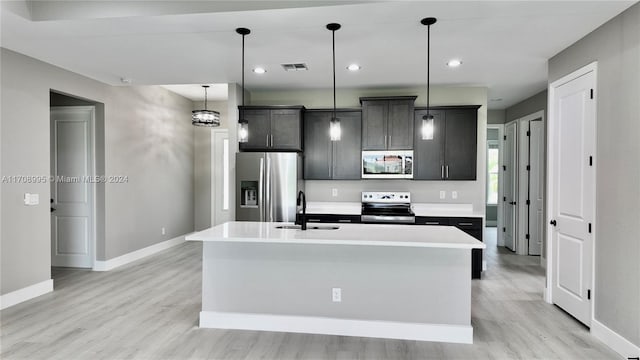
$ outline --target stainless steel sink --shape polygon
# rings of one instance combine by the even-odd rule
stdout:
[[[335,230],[339,229],[339,226],[335,225],[307,225],[307,230]],[[277,229],[289,229],[300,230],[302,226],[298,225],[279,225],[281,226],[276,226]]]

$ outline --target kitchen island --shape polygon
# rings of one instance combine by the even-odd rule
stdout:
[[[286,223],[250,222],[228,222],[188,236],[187,241],[203,241],[202,310],[200,314],[200,327],[309,333],[465,343],[472,343],[470,257],[471,249],[486,246],[461,230],[448,226],[402,226],[367,224],[322,224],[320,229],[299,230]]]

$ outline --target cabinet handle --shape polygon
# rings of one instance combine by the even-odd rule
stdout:
[[[388,138],[389,138],[388,147],[391,147],[392,143],[392,135],[389,135]]]
[[[444,165],[442,165],[441,168],[441,179],[442,179],[446,178],[444,176]]]
[[[338,222],[343,223],[350,223],[353,222],[349,219],[339,219]]]
[[[449,167],[450,166],[446,165],[446,177],[448,180],[449,176]]]
[[[273,134],[271,134],[270,137],[270,147],[273,147],[274,142],[273,141]]]
[[[308,221],[306,222],[321,222],[321,219],[319,219],[315,218],[317,219],[311,218],[306,220]]]
[[[466,222],[461,222],[463,223],[458,223],[458,226],[472,226],[473,224],[474,223]]]
[[[439,225],[441,224],[437,221],[427,221],[423,224],[428,225]]]
[[[269,145],[270,143],[269,138],[270,140],[269,134],[267,134],[266,137],[266,147],[267,147],[271,146]]]

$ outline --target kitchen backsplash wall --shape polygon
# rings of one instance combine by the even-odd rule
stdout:
[[[307,199],[311,201],[360,201],[360,191],[384,191],[391,190],[412,192],[412,202],[437,203],[472,203],[476,212],[485,214],[486,181],[485,176],[486,158],[487,90],[483,87],[454,87],[432,86],[430,96],[431,106],[446,105],[482,105],[478,111],[477,181],[423,181],[401,180],[317,181],[306,181]],[[332,108],[332,89],[299,89],[297,90],[260,90],[251,92],[251,105],[303,105],[309,108]],[[359,97],[368,96],[417,95],[415,106],[426,106],[426,87],[409,88],[344,89],[337,89],[337,107],[360,108]],[[446,191],[446,199],[440,199],[440,191]],[[333,188],[338,189],[338,196],[333,198],[332,193]],[[457,191],[457,199],[452,199],[452,191]]]

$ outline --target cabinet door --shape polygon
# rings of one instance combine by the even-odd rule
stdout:
[[[415,124],[414,157],[414,180],[442,180],[444,177],[444,152],[445,130],[445,112],[440,110],[431,110],[430,113],[434,116],[433,127],[433,139],[427,140],[422,140],[422,120],[423,116],[428,114],[426,110],[415,111],[414,124]]]
[[[301,111],[296,109],[284,109],[280,110],[271,110],[271,149],[276,150],[288,150],[301,151],[302,149],[301,134]]]
[[[414,128],[413,124],[414,100],[390,100],[388,104],[387,137],[387,149],[392,150],[408,150],[413,149],[413,136]]]
[[[386,150],[387,140],[388,101],[365,101],[362,105],[362,150]]]
[[[476,180],[477,140],[477,110],[473,109],[463,109],[459,110],[447,110],[446,117],[445,165],[445,175],[447,180]]]
[[[324,180],[331,179],[331,169],[332,147],[329,135],[329,130],[331,113],[325,112],[307,112],[304,116],[304,142],[305,146],[304,153],[304,178],[308,180]]]
[[[240,111],[248,122],[248,141],[244,143],[239,143],[239,150],[267,150],[269,142],[268,138],[270,134],[270,114],[269,110],[257,109],[246,109]]]
[[[361,112],[355,111],[353,112],[341,112],[336,115],[340,119],[341,133],[341,141],[333,142],[333,169],[332,178],[338,180],[352,180],[361,178],[361,131],[362,125]]]

